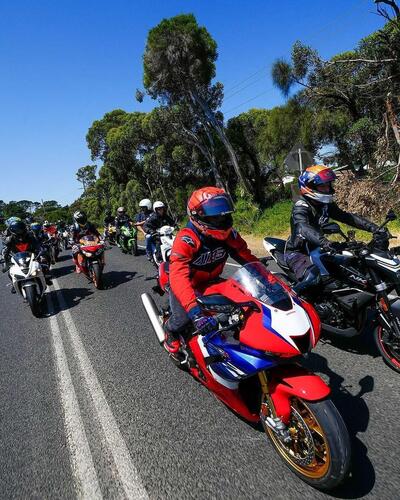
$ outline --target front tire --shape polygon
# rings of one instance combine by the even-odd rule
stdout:
[[[99,263],[96,262],[91,265],[91,276],[93,283],[97,290],[98,289],[102,289],[103,283],[102,284],[103,278],[102,273],[102,269]]]
[[[305,482],[320,490],[330,490],[336,487],[344,481],[349,471],[351,455],[351,447],[348,432],[341,416],[332,401],[326,400],[315,402],[310,402],[294,397],[291,402],[292,415],[288,428],[291,440],[288,444],[283,442],[274,431],[264,423],[265,412],[261,406],[261,420],[267,435],[285,463],[295,474]]]
[[[388,330],[379,325],[375,329],[373,334],[375,343],[376,346],[385,363],[391,368],[398,373],[400,373],[400,340],[396,339]]]
[[[28,286],[26,287],[25,288],[25,296],[28,303],[30,307],[32,314],[36,317],[40,317],[41,315],[41,303],[35,286]]]

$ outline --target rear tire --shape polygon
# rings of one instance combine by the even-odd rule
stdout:
[[[26,299],[30,307],[32,314],[36,317],[40,317],[41,315],[41,302],[39,297],[37,293],[36,286],[27,286],[26,288],[25,286],[25,291]]]
[[[96,262],[91,265],[91,276],[94,286],[98,289],[102,289],[103,283],[102,269],[99,263]]]
[[[326,400],[315,402],[304,401],[295,397],[292,400],[292,415],[289,427],[292,440],[288,445],[283,443],[268,426],[264,425],[265,430],[272,443],[287,466],[301,479],[315,488],[322,490],[330,490],[341,484],[347,476],[349,470],[351,458],[351,447],[350,440],[346,426],[341,416],[332,401]]]
[[[394,349],[393,346],[388,345],[384,340],[388,340],[388,332],[380,325],[375,328],[373,335],[376,346],[385,363],[391,368],[398,373],[400,373],[400,341],[399,344],[399,349]]]

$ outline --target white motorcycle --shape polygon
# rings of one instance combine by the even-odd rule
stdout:
[[[24,251],[15,253],[11,257],[11,265],[9,269],[9,275],[12,281],[15,291],[19,293],[30,306],[32,313],[35,317],[40,317],[42,310],[42,299],[47,286],[42,266],[33,253]]]
[[[169,225],[165,225],[160,228],[153,236],[153,238],[156,242],[152,257],[154,265],[158,268],[162,262],[166,262],[169,261],[170,256],[173,243],[175,238],[175,233],[174,235],[175,228]]]

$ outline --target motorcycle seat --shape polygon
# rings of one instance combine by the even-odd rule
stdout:
[[[282,239],[270,237],[265,237],[267,238],[264,238],[266,242],[270,244],[275,248],[277,254],[279,251],[279,253],[284,254],[285,251],[286,241]]]
[[[275,257],[280,267],[287,269],[289,269],[289,267],[286,262],[284,254],[278,251],[277,250],[274,254]]]

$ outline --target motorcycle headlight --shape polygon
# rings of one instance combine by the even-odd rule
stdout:
[[[30,258],[26,257],[23,257],[18,259],[18,263],[21,268],[25,268],[29,267],[29,264]]]
[[[82,250],[82,253],[87,257],[91,257],[92,255],[92,253],[90,252],[88,252],[84,250]]]

